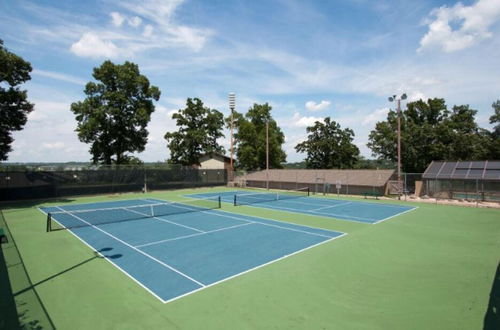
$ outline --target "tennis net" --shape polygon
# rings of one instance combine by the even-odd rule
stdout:
[[[310,192],[308,187],[299,189],[286,191],[272,192],[262,192],[254,193],[234,194],[234,205],[245,205],[257,203],[268,202],[305,197],[309,196]]]
[[[207,198],[199,199],[195,199],[179,202],[170,202],[149,204],[121,207],[105,208],[68,211],[64,210],[48,213],[47,218],[47,232],[57,230],[100,225],[104,224],[144,219],[193,212],[200,212],[221,207],[220,195]]]

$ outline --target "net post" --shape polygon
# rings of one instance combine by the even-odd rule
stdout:
[[[310,187],[307,187],[307,196],[310,196]]]
[[[155,216],[153,206],[153,204],[151,204],[150,207],[151,217],[154,217]]]
[[[46,232],[50,232],[51,230],[51,214],[50,211],[47,215],[46,228]]]
[[[221,197],[219,194],[218,199],[218,208],[221,208]]]
[[[235,193],[234,198],[233,205],[236,206],[237,206],[237,197],[235,196],[237,196]]]

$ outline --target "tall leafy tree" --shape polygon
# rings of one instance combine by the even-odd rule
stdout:
[[[205,106],[201,100],[197,98],[188,98],[186,102],[186,108],[180,110],[171,117],[176,120],[178,131],[174,132],[167,132],[164,137],[167,141],[170,152],[169,163],[188,165],[199,164],[199,159],[201,155],[208,153],[225,153],[224,148],[216,141],[220,138],[224,136],[222,132],[224,124],[223,114],[215,109],[211,109]]]
[[[491,139],[492,139],[490,147],[490,159],[500,159],[500,100],[498,100],[492,104],[492,106],[494,113],[489,119],[490,120],[490,124],[494,124],[493,130],[491,134]]]
[[[266,169],[266,122],[268,122],[269,130],[269,168],[282,168],[283,164],[286,160],[286,154],[282,148],[285,138],[283,133],[271,115],[272,107],[266,104],[255,104],[249,109],[245,115],[236,112],[234,116],[234,123],[236,131],[234,135],[236,146],[236,155],[237,159],[236,166],[242,169],[251,170],[262,169]],[[230,119],[226,120],[229,124]]]
[[[342,129],[340,125],[334,121],[329,117],[325,117],[324,122],[316,121],[313,126],[307,127],[308,136],[307,140],[296,145],[295,149],[301,153],[307,153],[306,162],[306,167],[316,169],[349,168],[353,168],[357,161],[359,156],[359,150],[356,145],[352,143],[354,137],[354,133],[350,128]]]
[[[115,164],[126,164],[135,160],[129,153],[144,151],[148,135],[147,126],[155,109],[153,101],[158,101],[160,97],[160,90],[155,86],[150,85],[148,78],[141,74],[137,65],[128,61],[121,65],[115,64],[108,60],[93,70],[93,76],[97,83],[91,82],[87,83],[84,91],[87,96],[85,100],[76,102],[71,104],[71,110],[75,115],[78,125],[76,130],[80,141],[91,144],[90,151],[94,163]]]
[[[423,172],[432,160],[453,160],[482,159],[488,156],[487,146],[489,142],[486,131],[478,127],[475,121],[476,110],[470,109],[468,105],[454,106],[452,112],[448,110],[444,99],[434,98],[426,101],[421,100],[407,104],[407,109],[401,112],[402,162],[403,172]],[[374,130],[370,132],[368,146],[372,151],[373,155],[391,161],[397,161],[397,112],[390,110],[386,120],[377,123]]]
[[[12,150],[11,145],[13,141],[12,131],[22,130],[27,121],[27,116],[33,109],[34,105],[28,101],[27,90],[22,90],[17,86],[31,79],[30,74],[32,70],[31,64],[19,56],[8,51],[4,46],[2,40],[0,40],[0,160],[8,160],[8,153]]]

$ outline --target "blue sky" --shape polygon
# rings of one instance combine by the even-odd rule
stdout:
[[[208,107],[228,113],[227,96],[229,92],[236,92],[238,111],[244,112],[254,103],[270,103],[273,107],[273,115],[285,133],[288,161],[301,161],[306,155],[295,153],[294,146],[306,138],[306,126],[327,116],[356,132],[355,142],[365,157],[372,157],[367,145],[368,135],[377,121],[383,120],[392,104],[387,101],[387,96],[406,92],[411,100],[443,96],[450,108],[455,104],[468,104],[479,111],[477,119],[481,126],[489,128],[488,119],[492,113],[491,104],[500,97],[500,0],[456,1],[407,0],[379,1],[363,0],[313,1],[160,0],[42,1],[3,0],[0,4],[0,37],[8,48],[33,64],[32,80],[24,85],[35,108],[24,130],[14,133],[15,142],[8,161],[86,161],[90,159],[89,146],[79,142],[75,133],[76,123],[69,104],[84,98],[83,90],[85,83],[91,80],[92,69],[108,58],[118,64],[128,60],[138,64],[142,72],[163,92],[149,127],[150,135],[146,150],[138,156],[145,161],[161,161],[170,157],[163,134],[176,129],[171,113],[184,106],[187,97],[200,97]],[[221,142],[228,150],[229,133]]]

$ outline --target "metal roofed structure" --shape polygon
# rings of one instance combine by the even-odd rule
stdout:
[[[486,160],[487,161],[455,161],[451,162],[447,161],[433,161],[427,168],[423,175],[423,179],[471,179],[496,180],[500,181],[500,160],[494,160],[490,161]]]
[[[488,201],[500,201],[500,160],[486,160],[482,161],[433,161],[427,168],[422,177],[425,185],[427,194],[432,197],[440,198],[461,199]]]

